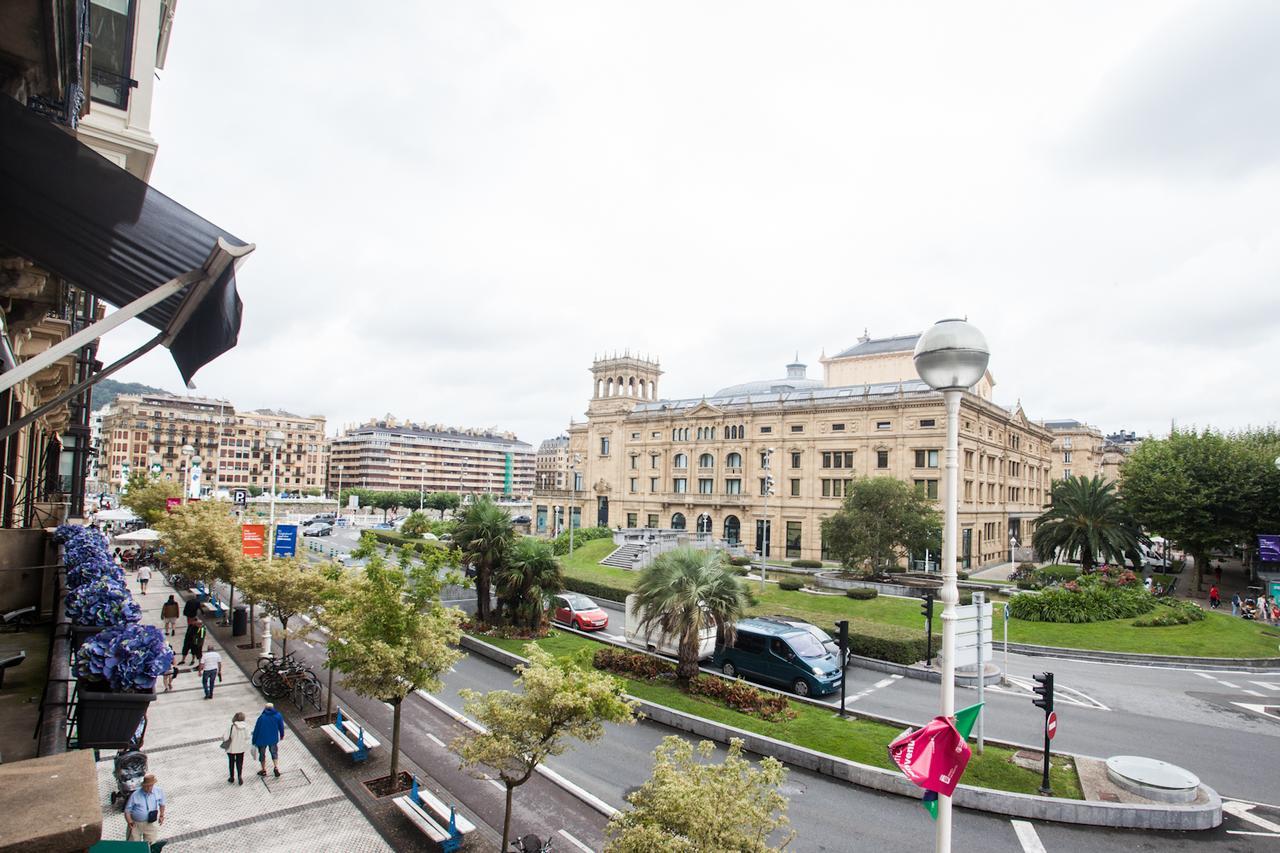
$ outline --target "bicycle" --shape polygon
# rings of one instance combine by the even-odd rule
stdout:
[[[263,679],[262,692],[267,698],[275,700],[289,695],[296,690],[306,699],[310,700],[320,693],[320,684],[314,673],[308,669],[297,668],[271,674]]]
[[[260,659],[256,669],[250,678],[252,686],[260,688],[264,677],[279,671],[304,666],[296,661],[294,653],[290,653],[280,658],[273,656]]]

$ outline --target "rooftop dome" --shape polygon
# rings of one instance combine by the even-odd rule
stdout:
[[[723,388],[715,393],[714,397],[725,397],[773,393],[784,393],[823,387],[822,380],[806,378],[807,365],[798,362],[798,353],[795,362],[786,365],[786,374],[784,378],[769,380],[757,380]]]

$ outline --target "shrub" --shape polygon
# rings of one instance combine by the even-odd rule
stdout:
[[[791,561],[791,566],[797,568],[821,568],[823,564],[821,561],[815,560],[810,560],[800,559]]]
[[[1081,575],[1081,571],[1078,567],[1063,565],[1052,565],[1039,570],[1035,573],[1044,579],[1050,579],[1060,581],[1066,581],[1073,580]]]
[[[595,599],[606,600],[620,603],[625,601],[626,597],[633,591],[624,588],[566,576],[563,581],[564,590],[580,593]]]
[[[1032,563],[1028,562],[1023,562],[1017,566],[1014,570],[1009,573],[1008,580],[1016,582],[1026,580],[1031,580],[1035,578],[1037,574],[1036,566]]]
[[[1206,617],[1203,610],[1192,602],[1178,599],[1166,598],[1157,599],[1157,605],[1154,612],[1133,622],[1134,627],[1164,627],[1191,623],[1201,621]]]
[[[891,565],[883,567],[880,571],[881,574],[899,574],[904,573],[907,571],[906,567],[898,565]]]
[[[908,665],[924,660],[927,653],[927,643],[923,631],[887,625],[851,625],[849,635],[849,651],[856,655]],[[934,635],[933,649],[941,649],[941,640],[939,635]]]
[[[759,690],[739,680],[730,680],[716,676],[700,675],[689,682],[687,690],[692,695],[703,695],[719,700],[732,709],[770,721],[778,722],[795,718],[796,714],[790,707],[789,700],[784,696]]]
[[[102,577],[68,591],[66,601],[66,614],[73,623],[84,626],[105,627],[141,622],[142,617],[141,610],[129,591],[123,584],[109,577]]]
[[[612,537],[613,531],[607,527],[592,527],[588,528],[576,528],[572,531],[575,548],[590,541]],[[553,551],[557,555],[567,555],[569,548],[570,531],[566,530],[552,540]]]
[[[745,576],[749,570],[746,566],[732,565],[728,568],[732,573],[738,576]]]
[[[752,565],[752,558],[745,556],[734,556],[729,558],[730,564],[734,566],[743,567]]]
[[[798,591],[802,589],[804,585],[803,581],[796,579],[786,578],[779,581],[777,585],[780,590],[789,591]]]
[[[968,580],[970,576],[968,572],[958,571],[957,576],[958,580],[963,581]]]
[[[870,600],[878,597],[878,590],[871,588],[856,587],[846,590],[847,597],[856,600]]]
[[[595,651],[592,663],[595,668],[643,679],[652,679],[664,674],[672,674],[676,671],[674,664],[656,656],[639,652],[605,646]]]
[[[1047,589],[1036,595],[1022,595],[1014,597],[1010,603],[1011,616],[1029,621],[1079,624],[1140,616],[1155,607],[1155,599],[1139,586],[1110,586],[1090,578],[1082,578],[1077,581],[1069,581],[1062,587]]]
[[[1017,580],[1016,585],[1017,589],[1022,590],[1038,590],[1043,588],[1044,584],[1039,580],[1035,578],[1030,577]]]

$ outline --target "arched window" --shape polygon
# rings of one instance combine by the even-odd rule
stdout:
[[[714,441],[715,437],[716,428],[712,426],[709,430],[708,438]]]
[[[712,531],[712,520],[710,515],[705,513],[698,516],[696,523],[696,532],[702,534],[710,534]]]
[[[731,452],[726,458],[726,466],[730,468],[740,468],[742,465],[742,458],[740,454],[736,452]]]
[[[688,467],[688,458],[686,454],[682,453],[678,453],[674,456],[673,467],[680,469]]]
[[[698,440],[703,440],[703,428],[699,427],[697,430],[696,436]]]
[[[684,514],[676,512],[672,517],[671,528],[677,530],[682,530],[686,529],[686,520]]]
[[[714,467],[714,457],[709,453],[704,453],[699,458],[699,467],[706,468],[710,468]]]
[[[641,399],[648,399],[646,382],[643,378],[639,380],[638,389],[639,387],[639,395]]]
[[[606,387],[606,396],[613,396],[614,390],[614,386],[612,378],[607,380]]]
[[[740,521],[735,515],[728,515],[724,521],[724,534],[723,538],[730,544],[737,544],[740,540]]]

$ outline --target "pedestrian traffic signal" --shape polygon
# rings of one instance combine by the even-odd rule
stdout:
[[[841,620],[835,623],[837,639],[839,646],[842,651],[848,649],[848,620]]]
[[[928,620],[932,620],[933,616],[934,602],[932,595],[925,595],[922,601],[921,608],[921,614]]]
[[[1054,675],[1049,671],[1031,676],[1036,685],[1033,689],[1038,698],[1033,699],[1033,705],[1043,709],[1047,714],[1052,712],[1054,707]]]

